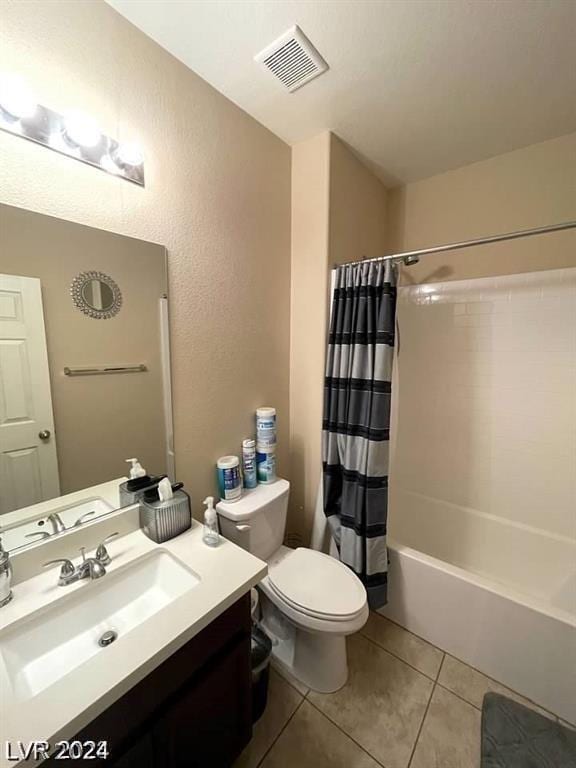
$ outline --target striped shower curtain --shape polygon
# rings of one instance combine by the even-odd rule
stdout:
[[[332,307],[325,379],[322,446],[324,511],[342,561],[352,569],[365,585],[371,609],[386,604],[388,562],[386,545],[391,387],[395,325],[396,281],[395,269],[390,261],[341,266],[337,270]]]

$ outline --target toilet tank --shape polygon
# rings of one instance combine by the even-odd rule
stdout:
[[[289,489],[289,482],[283,479],[278,479],[274,483],[258,485],[255,489],[245,490],[239,500],[232,502],[221,501],[216,505],[219,521],[220,531],[222,535],[263,560],[267,560],[282,544],[285,532]]]

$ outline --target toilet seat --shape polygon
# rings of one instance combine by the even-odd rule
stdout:
[[[271,591],[283,604],[289,606],[295,613],[325,622],[350,622],[366,612],[366,593],[364,587],[355,575],[347,566],[328,555],[302,547],[292,551],[282,547],[277,557],[272,557],[269,562],[269,572],[266,581]]]

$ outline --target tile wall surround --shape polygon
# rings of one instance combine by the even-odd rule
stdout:
[[[567,605],[569,592],[576,597],[576,568],[567,583],[567,564],[576,560],[576,267],[513,275],[404,287],[398,291],[399,336],[395,398],[396,437],[391,475],[390,537],[414,548],[546,599],[555,594],[557,607],[576,609]],[[541,583],[541,570],[548,570],[549,583]],[[519,557],[510,557],[511,547],[520,549]]]

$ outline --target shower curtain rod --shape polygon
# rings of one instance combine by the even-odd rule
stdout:
[[[342,264],[334,265],[333,269],[343,266],[383,261],[401,261],[407,266],[419,262],[419,256],[466,248],[543,234],[576,228],[576,221],[569,221],[553,225],[524,230],[459,242],[442,245],[429,248],[410,251],[378,257],[347,262]]]

